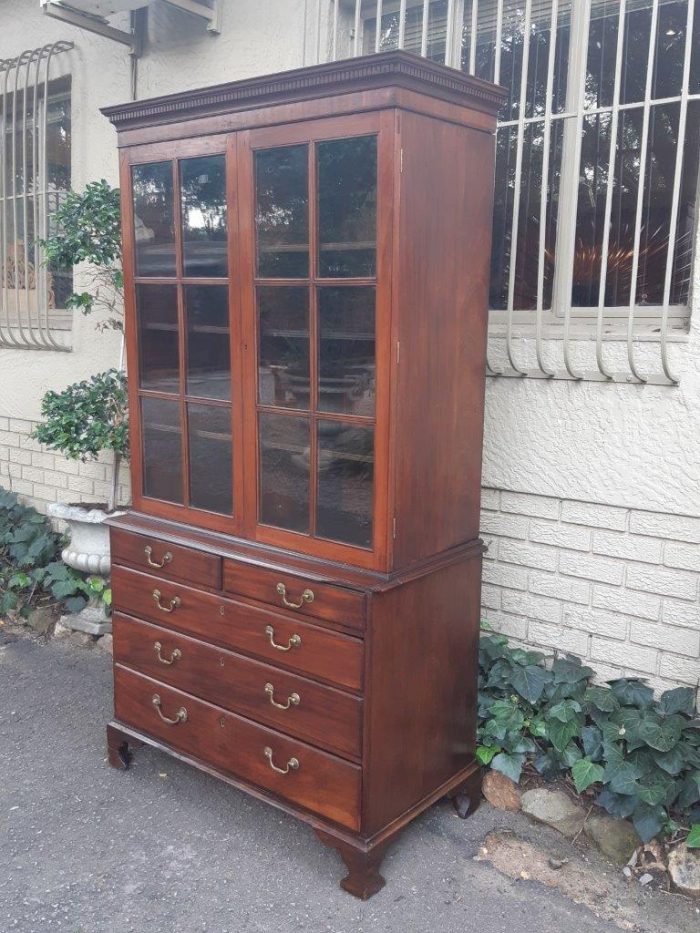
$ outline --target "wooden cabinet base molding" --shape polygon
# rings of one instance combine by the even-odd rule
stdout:
[[[113,577],[115,714],[107,729],[109,764],[126,770],[136,747],[153,746],[309,823],[322,843],[337,850],[348,871],[340,885],[365,900],[384,887],[380,862],[402,827],[443,796],[465,817],[478,806],[481,774],[474,758],[482,545],[478,533],[495,119],[503,94],[488,84],[404,52],[391,52],[150,101],[139,101],[105,110],[119,132],[134,510],[111,521]]]

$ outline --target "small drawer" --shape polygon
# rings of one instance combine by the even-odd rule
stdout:
[[[283,572],[255,566],[227,558],[224,562],[224,590],[303,615],[341,624],[362,631],[365,625],[366,599],[363,593],[342,587],[317,582]]]
[[[360,690],[362,685],[364,648],[362,640],[249,604],[192,589],[176,582],[163,580],[116,565],[112,572],[113,603],[115,610],[190,634],[205,641],[253,655],[276,666],[287,668],[353,690]]]
[[[194,549],[172,544],[150,536],[135,534],[114,527],[111,531],[111,546],[112,562],[116,564],[123,563],[167,579],[180,580],[214,589],[221,589],[222,561],[220,556]]]
[[[361,779],[360,767],[301,742],[249,721],[223,709],[117,665],[115,669],[115,711],[117,719],[162,741],[169,746],[225,772],[239,777],[348,828],[359,830]]]
[[[362,700],[352,695],[183,635],[133,618],[115,614],[113,618],[115,661],[228,709],[339,754],[359,758],[361,753]]]

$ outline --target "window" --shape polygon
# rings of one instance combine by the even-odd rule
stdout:
[[[700,3],[695,0],[494,0],[384,1],[378,31],[376,2],[364,18],[362,51],[403,47],[504,85],[509,92],[498,125],[495,214],[490,298],[494,322],[506,317],[525,324],[537,318],[554,325],[564,317],[604,319],[608,330],[631,317],[654,328],[662,314],[678,323],[687,321],[697,207],[698,155],[700,151]],[[460,61],[449,52],[450,14],[457,18],[451,29],[461,47]]]
[[[72,290],[72,274],[45,266],[37,241],[51,232],[51,219],[71,182],[71,118],[70,77],[49,80],[50,58],[64,50],[65,43],[57,46],[49,57],[50,47],[24,53],[16,60],[0,62],[0,267],[0,346],[45,349],[68,349],[71,314],[64,310],[66,298]]]

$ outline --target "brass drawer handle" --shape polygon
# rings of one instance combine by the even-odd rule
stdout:
[[[144,548],[144,552],[146,556],[148,565],[155,568],[162,569],[167,564],[171,562],[173,558],[170,552],[166,552],[162,560],[159,562],[152,560],[153,548],[149,545]]]
[[[267,759],[272,770],[281,774],[288,774],[290,770],[299,770],[300,764],[297,758],[293,757],[289,759],[285,768],[281,768],[275,765],[273,761],[273,749],[267,746],[264,750],[264,754]]]
[[[175,725],[187,722],[188,716],[186,708],[182,707],[179,708],[174,719],[171,719],[165,716],[161,711],[161,700],[159,694],[154,694],[152,698],[152,704],[162,721],[169,725]]]
[[[305,603],[312,603],[315,597],[313,591],[307,588],[303,592],[300,600],[296,603],[288,600],[286,586],[281,582],[277,584],[276,589],[277,593],[282,597],[282,601],[285,606],[292,609],[299,609]]]
[[[265,632],[271,645],[276,649],[282,651],[288,651],[295,647],[299,647],[301,644],[301,636],[294,634],[289,638],[288,645],[284,646],[276,643],[274,639],[274,629],[272,625],[268,625],[265,629]]]
[[[156,604],[161,611],[168,613],[172,612],[181,605],[181,599],[177,596],[172,598],[169,603],[169,607],[161,603],[161,592],[157,589],[153,591],[153,597]]]
[[[170,659],[164,658],[161,653],[162,645],[160,641],[156,641],[154,644],[154,648],[159,662],[168,666],[173,664],[182,657],[182,653],[179,648],[175,648],[171,653]]]
[[[269,682],[265,684],[265,692],[269,698],[271,705],[281,710],[287,710],[292,706],[298,706],[300,703],[300,698],[299,694],[295,692],[290,695],[285,703],[280,703],[274,700],[274,688],[273,684]]]

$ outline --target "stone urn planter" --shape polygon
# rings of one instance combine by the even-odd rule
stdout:
[[[52,518],[64,521],[68,525],[70,540],[61,556],[64,563],[77,570],[87,573],[107,577],[110,571],[110,559],[109,530],[105,522],[108,516],[123,514],[122,512],[107,512],[106,507],[86,505],[59,503],[49,504],[47,511]],[[112,631],[111,622],[105,618],[103,607],[89,605],[79,613],[63,616],[61,622],[65,627],[95,635],[102,635]]]

